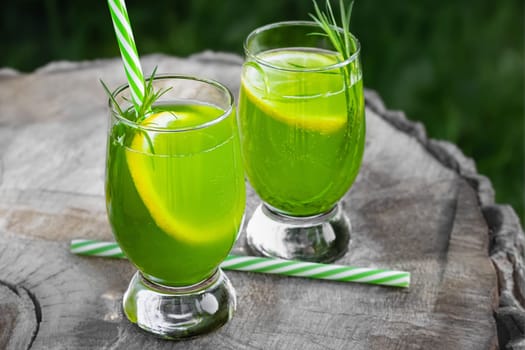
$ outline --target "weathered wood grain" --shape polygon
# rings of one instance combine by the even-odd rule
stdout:
[[[367,142],[362,169],[355,184],[344,199],[345,209],[351,218],[354,231],[349,252],[340,262],[344,264],[387,267],[412,271],[413,283],[408,290],[236,272],[227,272],[238,294],[238,309],[233,320],[215,333],[193,340],[174,343],[155,339],[134,327],[123,318],[119,302],[134,270],[127,261],[77,257],[69,254],[67,248],[69,239],[83,237],[112,239],[104,208],[103,184],[106,124],[105,97],[97,78],[103,78],[112,88],[125,79],[119,59],[73,63],[63,62],[53,63],[30,74],[18,74],[10,70],[0,70],[0,348],[15,349],[445,349],[525,349],[525,296],[523,261],[524,243],[522,229],[511,207],[494,205],[492,187],[487,179],[477,174],[475,167],[453,144],[428,139],[422,126],[409,121],[399,112],[388,111],[374,92],[367,91]],[[185,59],[156,55],[146,56],[142,62],[147,73],[157,64],[160,72],[192,74],[216,79],[226,84],[236,95],[238,91],[241,59],[233,55],[207,52]],[[247,215],[251,215],[259,200],[249,187]],[[235,249],[243,253],[244,238],[242,233]]]

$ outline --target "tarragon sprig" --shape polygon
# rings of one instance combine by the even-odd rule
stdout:
[[[350,2],[345,10],[344,0],[339,0],[340,17],[341,23],[338,23],[335,15],[329,0],[326,0],[326,13],[321,10],[315,0],[313,0],[315,10],[315,14],[310,14],[310,16],[319,26],[323,31],[323,33],[311,33],[314,35],[319,35],[327,37],[340,55],[343,62],[348,60],[355,53],[356,47],[349,30],[351,17],[354,1]],[[350,98],[350,88],[352,84],[351,78],[352,64],[340,68],[343,76],[343,81],[345,85],[345,96],[347,104],[347,115],[352,116],[352,109],[355,107]],[[348,124],[347,131],[352,134],[354,126],[354,120]],[[341,28],[342,32],[338,29]]]
[[[144,97],[141,105],[135,115],[136,130],[144,135],[148,143],[151,153],[155,154],[154,147],[150,135],[140,127],[140,125],[152,111],[152,108],[155,102],[163,95],[171,89],[172,87],[160,89],[156,91],[153,86],[153,82],[158,67],[155,67],[150,78],[144,83]],[[122,109],[112,93],[104,82],[101,79],[100,81],[105,91],[112,103],[118,114],[125,117],[126,113]],[[132,102],[128,98],[124,97],[123,99],[130,103]]]
[[[162,89],[155,91],[153,85],[153,81],[158,67],[155,67],[150,78],[145,81],[144,86],[144,97],[140,106],[136,114],[134,121],[139,125],[152,111],[152,107],[157,100],[163,95],[171,89],[171,87]],[[101,79],[100,81],[106,93],[120,115],[124,116],[124,112],[107,86]],[[131,102],[128,98],[124,97],[123,99],[131,103]]]
[[[353,42],[351,38],[349,29],[351,17],[354,1],[352,0],[349,4],[347,9],[345,9],[343,0],[339,1],[341,24],[338,23],[334,14],[330,1],[326,0],[326,12],[322,11],[314,0],[315,14],[310,14],[310,17],[320,26],[324,33],[315,33],[317,34],[327,36],[334,47],[342,57],[343,61],[349,59],[355,49]],[[344,31],[342,32],[338,30],[339,27]]]

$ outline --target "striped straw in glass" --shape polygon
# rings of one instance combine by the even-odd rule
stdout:
[[[130,88],[133,102],[136,110],[138,112],[143,101],[144,97],[144,78],[135,43],[131,27],[124,0],[108,0],[108,3],[115,32],[123,61],[125,71]]]

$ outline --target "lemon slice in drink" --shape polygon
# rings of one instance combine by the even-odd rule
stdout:
[[[178,160],[169,157],[170,152],[182,147],[186,148],[184,143],[168,134],[143,130],[136,132],[126,153],[127,164],[136,189],[143,202],[157,226],[167,234],[182,242],[193,245],[197,244],[208,243],[220,238],[220,232],[224,232],[224,227],[207,227],[198,223],[185,221],[183,216],[178,213],[173,209],[174,205],[171,201],[175,200],[172,193],[167,193],[171,176],[177,176],[171,173],[178,171],[172,163]],[[212,119],[223,111],[210,106],[194,106],[188,107],[181,106],[173,112],[165,111],[153,114],[145,119],[141,124],[145,127],[165,129],[185,128],[195,126]],[[204,121],[203,116],[208,116]],[[199,112],[200,108],[205,108]],[[151,154],[153,149],[155,154]]]
[[[242,84],[248,98],[267,115],[293,126],[322,133],[331,133],[344,127],[347,120],[345,110],[344,84],[338,68],[330,70],[307,71],[330,66],[338,63],[337,56],[329,52],[320,52],[300,50],[278,50],[261,54],[260,59],[274,68],[257,63],[247,64],[245,68]],[[339,109],[335,104],[343,104]]]
[[[260,57],[263,61],[273,66],[278,68],[295,70],[306,69],[314,70],[321,69],[337,64],[339,62],[337,58],[339,56],[335,52],[327,51],[301,50],[302,49],[293,50],[286,49],[282,50],[273,50],[262,53]]]

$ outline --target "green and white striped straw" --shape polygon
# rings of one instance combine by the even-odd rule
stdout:
[[[120,50],[127,78],[130,88],[135,109],[138,113],[144,98],[144,78],[135,43],[131,27],[124,0],[108,0],[108,3],[115,32]]]
[[[410,283],[410,272],[370,268],[316,263],[252,256],[229,255],[220,266],[222,269],[229,270],[253,272],[319,279],[347,282],[351,282],[381,285],[396,287],[409,287]],[[117,243],[83,239],[76,239],[71,241],[70,251],[75,254],[89,256],[94,256],[116,258],[126,258]]]
[[[71,253],[79,255],[94,256],[101,257],[114,258],[118,258],[125,259],[126,257],[116,242],[109,242],[93,240],[85,239],[75,239],[71,241],[70,248]]]

